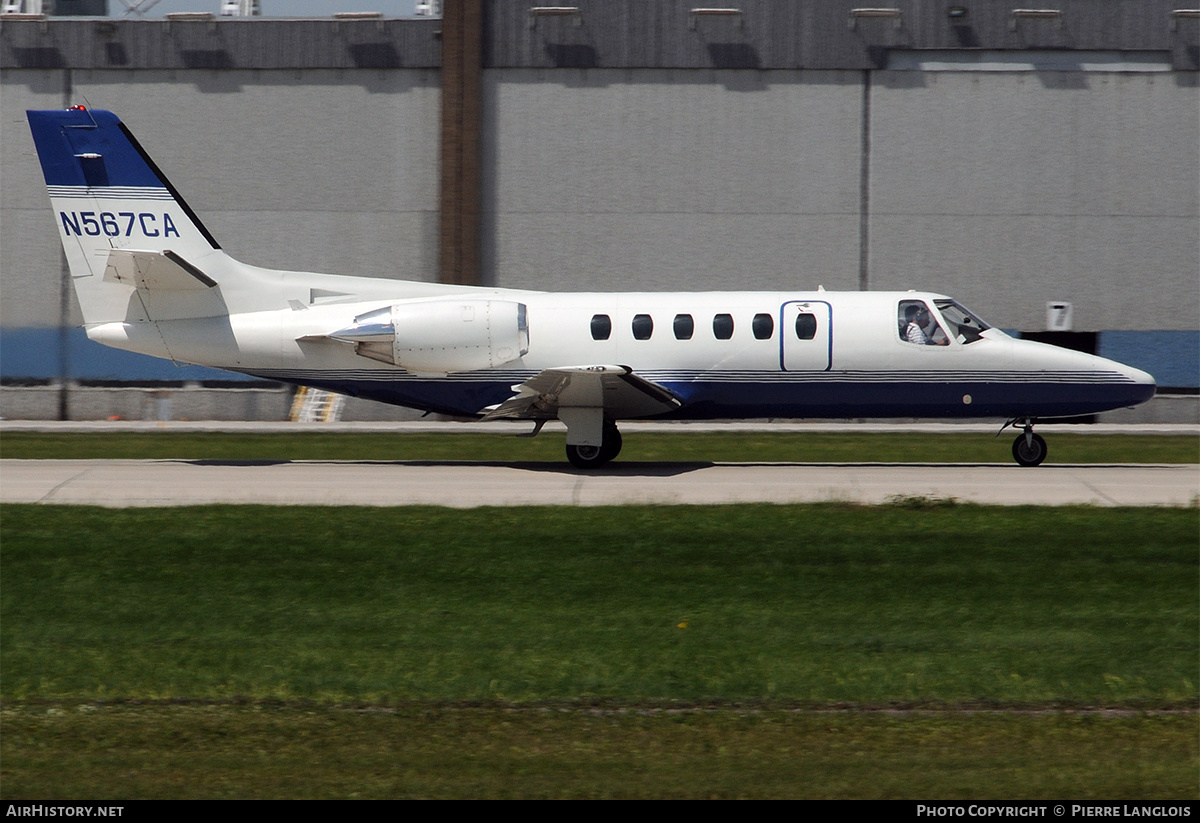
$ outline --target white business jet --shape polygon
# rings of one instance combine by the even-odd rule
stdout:
[[[931,293],[836,292],[551,293],[261,269],[230,258],[120,120],[112,112],[77,108],[27,113],[89,339],[118,348],[438,413],[535,421],[534,435],[547,420],[560,419],[567,427],[567,457],[577,468],[597,468],[617,456],[622,446],[616,422],[623,419],[836,418],[1001,418],[1023,430],[1012,446],[1020,465],[1039,465],[1047,455],[1045,441],[1031,429],[1038,420],[1095,413],[1145,402],[1156,393],[1151,375],[1110,360],[1008,336],[948,297]]]

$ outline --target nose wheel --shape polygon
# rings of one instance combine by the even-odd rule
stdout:
[[[1026,425],[1023,433],[1017,436],[1013,443],[1012,452],[1015,461],[1022,466],[1038,466],[1044,461],[1047,455],[1047,446],[1045,440],[1040,436],[1032,432],[1032,425]]]

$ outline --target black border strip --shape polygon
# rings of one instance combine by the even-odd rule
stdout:
[[[119,122],[117,125],[151,170],[164,185],[189,218],[214,249],[221,249],[220,245],[169,180],[139,143],[132,133],[123,122]]]
[[[201,283],[210,288],[217,286],[217,282],[209,277],[202,271],[187,261],[174,251],[170,250],[163,250],[163,256],[181,268]]]

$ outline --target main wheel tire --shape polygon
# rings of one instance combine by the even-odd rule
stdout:
[[[620,453],[623,443],[621,434],[615,424],[610,423],[605,425],[603,435],[603,444],[602,449],[607,456],[607,460],[615,459]]]
[[[582,469],[595,469],[615,458],[620,453],[622,446],[622,437],[615,424],[610,421],[605,421],[602,433],[602,444],[598,446],[566,446],[567,457],[573,466]]]
[[[572,465],[580,469],[595,469],[605,464],[611,458],[605,450],[604,446],[573,445],[567,444],[566,449],[567,458]]]
[[[1027,438],[1027,434],[1021,434],[1013,442],[1012,451],[1013,457],[1020,466],[1038,466],[1044,461],[1047,455],[1047,446],[1044,439],[1036,434],[1032,434]]]

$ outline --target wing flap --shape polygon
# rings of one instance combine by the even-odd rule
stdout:
[[[616,365],[591,365],[546,369],[513,388],[515,395],[487,412],[482,419],[554,419],[560,407],[602,408],[607,415],[615,419],[653,416],[674,411],[682,406],[682,402],[666,388],[636,375],[630,367]]]

